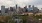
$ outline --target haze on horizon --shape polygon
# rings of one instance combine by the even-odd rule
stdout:
[[[16,6],[14,5],[18,4],[18,6],[24,7],[26,5],[34,5],[40,9],[42,8],[42,0],[0,0],[0,6],[3,5],[7,6],[5,7]],[[1,8],[0,7],[0,9],[1,9]]]

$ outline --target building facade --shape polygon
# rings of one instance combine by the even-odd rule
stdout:
[[[2,15],[5,14],[5,6],[1,6],[1,13]]]
[[[28,7],[28,12],[32,12],[33,10],[33,9],[30,4]]]

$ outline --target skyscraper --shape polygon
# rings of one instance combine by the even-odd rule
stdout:
[[[33,8],[32,9],[31,5],[27,6],[29,7],[28,10],[28,12],[32,12]]]
[[[24,8],[25,12],[28,12],[27,7],[26,5]]]
[[[39,10],[36,6],[35,8],[33,4],[32,9],[33,7],[33,13],[35,13],[39,12]]]
[[[10,11],[13,11],[13,7],[10,7]]]
[[[29,8],[31,8],[31,5],[29,5]]]
[[[42,11],[42,8],[41,9]]]
[[[18,15],[19,8],[17,4],[16,5],[16,12]]]
[[[17,3],[16,5],[16,10],[17,8]]]
[[[42,7],[40,11],[42,14]]]
[[[5,14],[5,6],[1,6],[1,13],[2,15]]]
[[[10,8],[5,8],[5,13],[8,13],[9,9]]]

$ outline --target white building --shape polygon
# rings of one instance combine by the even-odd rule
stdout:
[[[5,14],[5,6],[1,6],[1,13],[2,15]]]
[[[42,7],[41,10],[38,12],[41,12],[42,14]]]
[[[16,14],[18,14],[19,10],[19,8],[17,4],[16,5]]]
[[[29,12],[33,11],[33,9],[30,4],[28,10]]]

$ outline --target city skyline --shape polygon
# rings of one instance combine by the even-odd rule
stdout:
[[[0,7],[1,7],[1,5],[5,5],[6,7],[15,6],[17,3],[19,6],[24,7],[25,5],[34,5],[36,6],[40,9],[42,8],[42,3],[41,4],[42,0],[0,0]],[[0,9],[1,9],[1,8]]]
[[[9,8],[10,10],[10,7],[17,8],[18,7],[23,8],[26,6],[27,6],[27,10],[29,7],[29,5],[25,5],[24,7],[18,6],[17,4],[14,6],[7,7],[5,5],[1,5],[0,8],[1,11],[1,6],[5,6],[5,7],[5,8]],[[36,7],[40,10],[37,6],[33,5],[31,5],[31,8],[34,8],[32,6]],[[17,5],[17,7],[15,6]]]

